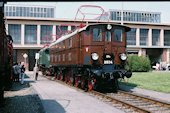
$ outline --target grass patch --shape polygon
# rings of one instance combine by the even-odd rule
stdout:
[[[128,84],[126,84],[133,87],[137,87],[139,88],[151,90],[160,92],[169,93],[170,93],[170,72],[133,72],[132,77],[128,80]],[[121,84],[125,84],[122,80],[120,83]]]

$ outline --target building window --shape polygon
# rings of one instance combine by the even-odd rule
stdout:
[[[63,49],[65,49],[65,39],[63,42]]]
[[[58,60],[60,63],[61,59],[61,55],[58,56]]]
[[[61,49],[61,42],[59,42],[59,52]]]
[[[102,41],[102,29],[98,28],[94,28],[93,31],[93,41]]]
[[[114,32],[114,42],[122,42],[122,29],[115,29]]]
[[[18,25],[10,24],[9,23],[8,28],[9,35],[11,35],[13,39],[13,43],[16,44],[21,44],[21,25]]]
[[[111,32],[110,31],[106,31],[105,34],[105,41],[111,41]]]
[[[61,27],[57,26],[56,27],[56,31],[57,37],[59,37],[63,35],[64,33],[68,31],[68,26],[59,26]]]
[[[57,62],[57,55],[55,55],[55,62]]]
[[[65,60],[65,54],[63,54],[63,63]]]
[[[136,45],[136,28],[131,28],[131,31],[127,32],[126,35],[127,40],[125,41],[127,41],[127,45]]]
[[[52,31],[52,25],[41,25],[41,44],[48,43],[46,44],[50,44],[53,40]]]
[[[76,29],[76,27],[75,26],[71,26],[71,31]]]
[[[161,45],[160,44],[160,30],[153,29],[152,32],[152,45],[157,46]]]
[[[148,29],[140,29],[140,45],[144,45],[147,46],[148,44]]]
[[[71,61],[72,59],[72,53],[68,53],[68,61]]]
[[[25,25],[25,44],[37,44],[37,25]]]
[[[164,46],[170,46],[170,30],[164,30]]]
[[[69,38],[69,48],[73,47],[72,46],[72,38]]]
[[[56,48],[55,49],[57,54],[58,49],[58,45],[56,43]]]

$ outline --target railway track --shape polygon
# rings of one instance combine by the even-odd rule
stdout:
[[[118,93],[101,93],[93,90],[89,92],[83,92],[85,91],[72,85],[53,78],[49,76],[44,76],[47,78],[51,80],[56,81],[60,83],[68,86],[84,93],[86,93],[107,103],[112,105],[118,109],[119,109],[127,113],[170,113],[170,104],[168,103],[166,103],[153,99],[142,96],[137,95],[130,93],[122,91],[119,90]]]

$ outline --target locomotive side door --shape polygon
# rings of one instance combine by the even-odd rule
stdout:
[[[111,35],[111,30],[106,30],[108,29],[104,30],[104,35],[103,33],[104,37],[104,46],[103,48],[104,50],[103,49],[104,53],[112,53],[112,48],[111,41],[111,37],[112,33]]]

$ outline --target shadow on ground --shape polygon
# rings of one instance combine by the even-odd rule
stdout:
[[[44,106],[45,111],[48,113],[66,113],[66,112],[62,105],[61,105],[57,102],[54,100],[41,100]]]
[[[5,98],[4,105],[5,106],[0,108],[0,113],[45,113],[45,112],[40,99],[38,95],[36,94],[31,95],[17,96],[9,97]]]

